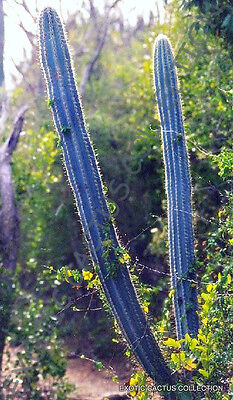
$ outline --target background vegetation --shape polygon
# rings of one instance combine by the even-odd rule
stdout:
[[[233,171],[232,134],[233,123],[232,114],[233,93],[232,88],[232,26],[233,16],[230,2],[188,1],[178,1],[167,4],[164,22],[151,13],[149,22],[139,18],[136,26],[130,26],[116,7],[111,12],[111,20],[103,45],[83,91],[83,100],[87,122],[98,157],[110,201],[115,204],[114,211],[122,242],[135,260],[134,278],[144,309],[173,369],[193,375],[194,382],[209,384],[225,384],[224,392],[204,393],[206,399],[230,399],[229,388],[232,379],[233,277],[233,212],[232,175]],[[98,370],[110,365],[110,353],[126,361],[130,354],[104,302],[100,300],[98,285],[85,247],[70,188],[62,166],[60,145],[52,123],[38,64],[35,31],[30,36],[32,47],[32,59],[26,59],[17,67],[22,78],[9,97],[9,114],[2,136],[3,145],[11,131],[13,121],[12,117],[22,105],[28,104],[23,130],[12,158],[12,167],[16,202],[20,217],[20,232],[19,249],[14,276],[6,280],[6,270],[1,266],[1,307],[2,319],[12,311],[6,334],[7,364],[14,363],[16,371],[5,386],[9,397],[33,399],[64,399],[74,394],[74,389],[65,376],[68,353],[91,359]],[[186,337],[184,343],[176,341],[169,288],[166,206],[163,162],[157,111],[154,96],[152,73],[152,50],[155,37],[162,32],[169,36],[177,57],[192,175],[199,288],[201,331],[197,340]],[[96,2],[86,2],[87,13],[77,10],[76,15],[70,15],[66,23],[77,74],[77,83],[83,85],[82,79],[104,31],[107,9],[101,13]],[[145,379],[132,357],[128,376],[134,384]],[[12,394],[13,378],[19,380],[16,394]],[[131,393],[137,399],[150,398],[144,393]],[[12,348],[20,349],[17,357],[12,360]],[[219,12],[209,17],[214,2]],[[49,390],[45,390],[49,378]]]

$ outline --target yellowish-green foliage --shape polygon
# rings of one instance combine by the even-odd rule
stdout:
[[[232,266],[225,265],[222,272],[218,272],[214,281],[207,283],[210,278],[209,271],[216,269],[216,260],[210,257],[209,261],[210,265],[207,272],[203,278],[202,289],[198,298],[199,308],[198,313],[200,320],[200,327],[196,338],[191,337],[187,333],[184,339],[178,340],[167,335],[170,330],[169,320],[163,319],[157,327],[157,331],[164,349],[169,357],[172,368],[180,373],[184,370],[192,371],[192,381],[198,384],[209,384],[216,385],[221,383],[225,383],[225,389],[221,395],[217,394],[213,398],[213,394],[206,394],[206,399],[216,398],[217,399],[229,398],[228,394],[227,386],[230,387],[233,370],[231,365],[232,353],[231,341],[233,330],[232,315],[233,317],[233,299],[231,294],[233,289],[232,278],[233,270]]]
[[[201,52],[189,40],[188,30],[195,20],[194,14],[188,17],[178,10],[179,3],[172,2],[168,8],[170,12],[164,25],[157,26],[126,43],[120,33],[111,28],[109,39],[96,67],[83,99],[92,138],[97,149],[104,180],[109,188],[108,197],[119,205],[119,214],[115,217],[124,241],[137,238],[130,243],[132,250],[132,261],[136,257],[150,270],[149,286],[140,282],[135,267],[133,279],[139,291],[142,305],[152,322],[156,322],[152,311],[158,312],[158,301],[170,282],[164,267],[167,263],[167,224],[165,212],[164,178],[159,125],[154,119],[158,117],[154,97],[152,70],[152,49],[155,37],[162,32],[170,38],[176,55],[183,42],[195,56],[189,56],[183,52],[180,57],[180,63],[190,68],[189,72],[179,67],[180,87],[182,94],[193,183],[197,250],[199,275],[198,279],[200,328],[197,339],[187,336],[181,341],[176,341],[171,305],[171,292],[163,311],[163,317],[154,330],[172,368],[179,373],[183,370],[199,383],[216,383],[232,379],[232,330],[233,313],[232,288],[233,207],[231,182],[232,178],[232,85],[233,75],[232,62],[227,51],[221,48],[221,41],[209,36],[205,51]],[[14,178],[21,218],[21,245],[18,269],[23,283],[26,276],[34,279],[39,269],[48,269],[57,279],[65,291],[76,295],[79,289],[101,292],[100,296],[106,304],[96,273],[88,265],[88,256],[80,266],[76,257],[77,253],[85,254],[72,198],[62,170],[60,146],[48,117],[48,106],[41,97],[28,113],[25,128],[14,156],[13,163]],[[14,92],[12,101],[15,107],[30,95],[22,86]],[[76,48],[79,35],[83,27],[79,26],[70,33],[71,45]],[[146,378],[140,370],[131,377],[131,383],[144,384]],[[127,250],[119,254],[119,263],[131,264]],[[85,54],[83,59],[74,59],[79,72],[89,57]],[[113,342],[122,341],[119,327],[113,324],[115,332]],[[132,393],[136,400],[148,399],[148,393]],[[201,41],[207,36],[201,31],[194,31],[195,39]],[[225,392],[209,399],[217,400],[230,398]],[[155,284],[153,267],[163,273],[157,275],[161,280]],[[125,196],[124,188],[119,189],[118,184],[129,185],[129,194]],[[90,330],[94,332],[96,325],[95,320]],[[106,252],[112,245],[106,241]],[[126,356],[132,355],[128,348]],[[197,51],[200,56],[195,60]],[[105,315],[103,324],[107,324]]]

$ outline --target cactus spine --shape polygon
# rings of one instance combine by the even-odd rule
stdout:
[[[170,43],[166,36],[160,35],[156,38],[154,53],[154,78],[158,107],[161,125],[163,149],[165,168],[168,209],[169,239],[171,278],[174,293],[173,298],[178,340],[182,338],[188,333],[193,336],[196,336],[198,329],[197,302],[197,298],[195,285],[196,281],[194,270],[194,241],[192,221],[191,184],[188,156],[186,145],[181,103],[179,93],[175,62]]]
[[[106,201],[103,191],[103,187],[95,155],[85,124],[80,100],[74,79],[74,74],[65,36],[61,22],[56,12],[52,8],[47,8],[42,11],[39,21],[39,30],[40,54],[42,67],[46,81],[49,103],[52,109],[55,125],[61,141],[67,173],[72,187],[84,232],[88,243],[93,262],[98,266],[97,270],[106,295],[116,319],[132,350],[145,370],[156,382],[161,384],[174,383],[174,379],[148,326],[146,318],[138,302],[134,288],[132,284],[126,264],[120,265],[118,252],[120,248],[119,242]],[[175,394],[169,394],[164,395],[168,399],[176,398]],[[109,272],[109,266],[115,269],[113,274]],[[109,246],[106,250],[106,241]]]

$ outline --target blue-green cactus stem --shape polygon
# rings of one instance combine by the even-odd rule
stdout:
[[[165,362],[158,346],[151,333],[145,316],[140,306],[128,272],[127,265],[119,263],[119,249],[121,248],[104,195],[102,182],[95,154],[85,124],[81,104],[75,82],[71,60],[62,25],[56,12],[52,8],[47,8],[41,13],[39,24],[40,57],[48,91],[49,103],[53,113],[55,125],[60,137],[68,176],[72,187],[83,228],[94,264],[98,265],[97,270],[107,298],[117,321],[130,346],[147,373],[159,383],[165,384],[174,382],[174,378]],[[175,394],[166,394],[167,399],[175,398]]]
[[[190,176],[188,155],[187,151],[181,103],[178,85],[175,62],[170,43],[166,36],[160,34],[155,42],[154,57],[154,79],[159,113],[161,124],[162,138],[166,180],[166,187],[168,207],[169,238],[170,260],[172,288],[175,291],[173,296],[177,335],[180,340],[187,333],[195,337],[198,330],[197,301],[196,288],[196,278],[194,270],[194,241],[192,217],[191,180]]]

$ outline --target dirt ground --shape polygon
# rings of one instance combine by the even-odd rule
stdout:
[[[111,372],[109,374],[104,371],[98,371],[95,366],[91,361],[79,359],[68,360],[68,366],[67,370],[66,375],[70,383],[75,384],[77,388],[77,400],[101,400],[105,397],[109,397],[113,395],[120,394],[122,395],[123,393],[119,391],[119,384],[114,382],[111,378]],[[120,384],[124,384],[129,378],[130,374],[128,374],[124,380],[121,374]]]
[[[70,399],[75,400],[101,400],[110,397],[110,398],[114,395],[123,395],[123,393],[119,391],[119,385],[127,382],[130,377],[130,364],[126,365],[123,360],[115,360],[113,367],[113,369],[109,369],[109,373],[104,369],[100,371],[97,369],[93,361],[79,358],[80,357],[72,357],[67,359],[67,366],[66,377],[68,381],[76,386],[75,392],[71,395]],[[11,371],[15,368],[14,363],[17,358],[17,352],[24,350],[20,347],[11,347],[13,348],[6,347],[3,358],[2,379],[3,382],[9,375],[14,378],[14,375]],[[120,383],[115,383],[112,379],[112,377],[116,372],[120,379]],[[11,355],[11,361],[9,366],[7,351],[9,351]],[[17,396],[11,395],[12,400],[17,400]],[[49,380],[46,386],[49,393]],[[19,391],[19,385],[16,390]],[[13,382],[10,387],[13,387]],[[43,384],[43,391],[45,388]]]
[[[75,392],[71,395],[70,399],[75,400],[103,400],[107,399],[114,400],[122,399],[123,400],[127,398],[125,394],[119,390],[119,385],[129,382],[131,366],[128,362],[127,365],[124,360],[120,359],[119,360],[115,359],[111,369],[107,373],[105,369],[98,371],[93,361],[79,358],[80,357],[72,357],[67,359],[67,366],[66,377],[68,381],[76,386]],[[13,368],[13,361],[17,358],[16,353],[22,349],[18,347],[5,349],[10,351],[11,353],[12,366],[8,364],[7,358],[5,350],[3,361],[3,381]],[[112,376],[116,373],[119,378],[119,383],[113,382]],[[156,394],[153,398],[158,400],[161,398]],[[18,397],[12,396],[11,400],[17,400]],[[49,390],[49,381],[48,383],[48,392]],[[105,365],[109,365],[107,361]]]

